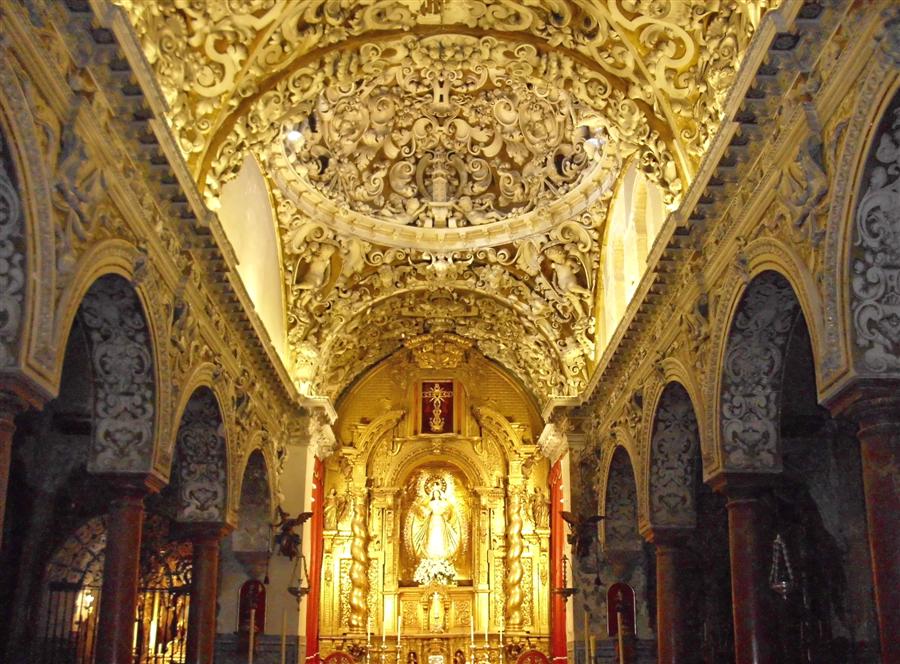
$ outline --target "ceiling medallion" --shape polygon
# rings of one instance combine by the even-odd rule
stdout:
[[[464,361],[467,350],[473,345],[472,341],[450,333],[420,335],[407,341],[405,345],[412,353],[414,360],[420,369],[455,369]]]
[[[374,75],[323,90],[312,112],[290,131],[285,144],[292,166],[303,181],[323,195],[359,213],[392,223],[429,228],[458,228],[488,224],[531,211],[573,189],[599,162],[602,133],[579,123],[586,115],[569,92],[525,75],[532,67],[509,67],[509,61],[527,62],[535,56],[533,46],[508,46],[495,40],[455,35],[406,40],[387,49],[372,48]]]

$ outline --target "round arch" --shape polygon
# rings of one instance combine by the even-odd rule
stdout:
[[[708,415],[713,421],[711,429],[716,441],[716,469],[756,472],[780,472],[780,459],[778,423],[781,397],[780,382],[785,350],[798,317],[805,314],[792,282],[782,273],[762,264],[744,286],[734,289],[727,316],[721,316],[722,326],[717,337],[716,368],[709,402],[714,404]],[[813,337],[813,324],[807,323]]]
[[[225,523],[229,516],[229,478],[228,451],[225,436],[225,427],[220,405],[212,389],[202,386],[193,391],[182,412],[177,429],[171,476],[171,481],[175,486],[177,498],[177,520],[184,522]]]
[[[170,361],[166,348],[158,342],[166,337],[167,323],[164,304],[160,299],[162,287],[152,273],[145,276],[139,272],[147,257],[130,243],[120,240],[107,240],[93,245],[82,257],[59,302],[54,333],[56,356],[54,362],[54,385],[58,386],[62,370],[66,341],[71,332],[74,319],[79,313],[91,289],[102,280],[115,279],[120,285],[119,305],[128,307],[119,313],[132,317],[145,336],[150,358],[149,371],[152,376],[153,414],[151,441],[146,467],[129,471],[154,472],[162,478],[167,474],[169,461],[166,457],[173,421],[170,415],[172,408],[172,387]],[[106,325],[110,334],[117,331],[115,325]],[[120,332],[115,338],[127,341]],[[143,323],[138,325],[138,316]]]
[[[601,541],[604,552],[640,550],[641,540],[638,530],[637,485],[631,455],[624,446],[617,445],[610,455],[602,494],[604,519],[601,523]]]
[[[5,52],[0,58],[0,144],[8,154],[12,173],[6,173],[10,188],[2,194],[7,200],[9,212],[18,209],[18,215],[0,221],[0,240],[8,257],[0,274],[4,279],[3,302],[6,321],[0,333],[0,344],[3,348],[2,368],[22,367],[32,379],[49,395],[58,389],[59,372],[54,372],[54,339],[52,326],[45,323],[53,319],[57,277],[55,266],[54,215],[51,197],[51,186],[29,98],[14,73],[17,68]]]
[[[696,526],[696,511],[694,491],[694,479],[698,471],[697,460],[700,447],[699,423],[693,401],[688,391],[679,381],[668,381],[660,392],[652,408],[649,446],[642,458],[640,492],[645,496],[639,502],[640,522],[651,528],[690,528]]]
[[[235,551],[244,551],[259,552],[268,551],[272,518],[275,504],[270,473],[270,466],[262,450],[257,447],[249,453],[241,466],[240,481],[235,489],[240,498],[237,509],[236,529],[232,535],[232,546]]]

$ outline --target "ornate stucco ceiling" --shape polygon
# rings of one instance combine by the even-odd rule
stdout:
[[[129,14],[169,106],[168,122],[210,208],[217,209],[222,187],[252,154],[267,178],[280,230],[292,375],[309,392],[336,397],[362,370],[424,334],[454,332],[515,372],[539,399],[577,394],[585,387],[596,352],[598,274],[609,204],[622,172],[632,162],[660,191],[668,209],[676,208],[719,124],[723,102],[763,11],[778,1],[727,2],[714,0],[548,0],[540,3],[512,0],[168,0],[161,2],[118,1]]]

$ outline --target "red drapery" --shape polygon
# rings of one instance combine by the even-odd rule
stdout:
[[[560,513],[563,511],[562,472],[561,461],[559,459],[551,468],[549,480],[550,489],[551,511],[550,555],[551,559],[550,579],[551,585],[550,616],[550,652],[553,662],[558,664],[567,660],[566,603],[562,595],[555,591],[563,586],[563,550],[565,539],[565,524]]]
[[[316,664],[320,661],[319,652],[319,612],[321,592],[321,580],[324,539],[323,535],[324,527],[324,462],[316,457],[313,474],[312,501],[312,510],[313,514],[310,521],[310,542],[309,581],[310,591],[307,598],[306,635],[306,660],[308,664]]]

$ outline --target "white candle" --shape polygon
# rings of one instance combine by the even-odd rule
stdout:
[[[620,664],[626,664],[625,655],[624,625],[623,612],[620,605],[617,612],[617,622],[619,654],[619,658]]]
[[[248,664],[253,664],[254,647],[255,637],[255,619],[256,609],[251,607],[250,614],[250,618],[248,648]]]
[[[282,616],[281,642],[280,651],[280,660],[281,664],[286,664],[286,634],[287,622],[286,609],[283,609]]]
[[[398,617],[397,639],[398,653],[401,640],[401,635],[403,619],[402,612]]]

